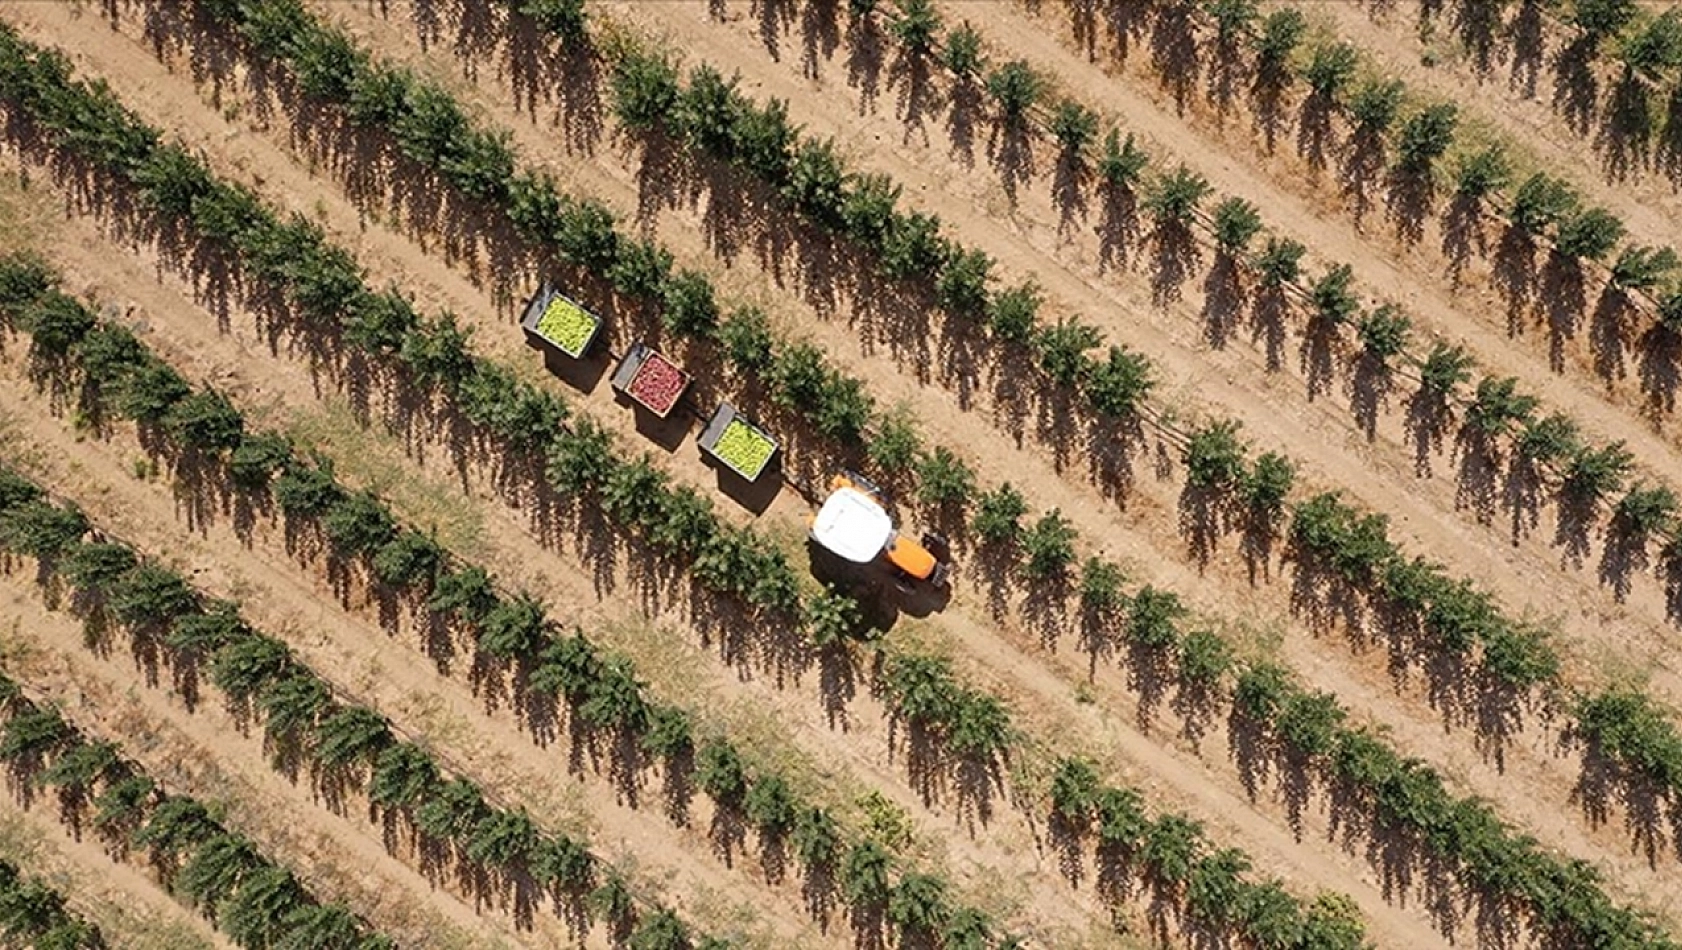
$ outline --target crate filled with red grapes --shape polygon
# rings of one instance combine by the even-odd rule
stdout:
[[[658,417],[665,418],[675,407],[690,384],[691,377],[672,361],[639,341],[631,347],[613,374],[612,385]]]

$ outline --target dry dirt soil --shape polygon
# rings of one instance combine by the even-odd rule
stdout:
[[[867,384],[880,403],[911,405],[930,439],[955,449],[988,485],[1011,481],[1039,511],[1057,506],[1082,528],[1081,550],[1120,559],[1134,581],[1173,588],[1204,617],[1279,659],[1445,775],[1455,792],[1491,800],[1505,818],[1548,845],[1601,867],[1615,896],[1670,913],[1682,897],[1682,868],[1674,841],[1646,854],[1620,809],[1591,816],[1575,795],[1580,759],[1540,715],[1495,751],[1456,712],[1434,705],[1421,676],[1395,677],[1382,645],[1311,628],[1292,612],[1287,569],[1254,584],[1235,550],[1199,564],[1180,536],[1176,500],[1184,478],[1170,445],[1151,444],[1120,491],[1062,452],[1045,409],[940,363],[941,341],[896,335],[871,315],[872,301],[819,294],[790,262],[752,249],[704,185],[675,197],[584,89],[518,89],[505,49],[458,37],[450,11],[392,2],[313,4],[379,53],[439,79],[487,120],[510,130],[523,158],[638,223],[737,301],[756,301]],[[289,344],[271,345],[238,306],[218,314],[177,267],[28,170],[33,190],[10,200],[48,204],[27,236],[69,275],[69,287],[106,302],[187,376],[225,390],[256,424],[284,429],[335,460],[343,480],[379,491],[400,512],[632,658],[656,696],[685,705],[856,821],[858,795],[877,789],[912,819],[914,861],[952,875],[960,893],[1048,946],[1126,946],[1090,885],[1068,886],[1035,809],[1004,802],[981,824],[945,795],[920,795],[893,744],[884,707],[865,690],[827,709],[815,675],[786,675],[713,642],[669,584],[644,577],[614,549],[555,534],[497,489],[494,469],[428,433],[392,433],[386,406],[359,420],[330,376]],[[1263,344],[1209,345],[1198,286],[1155,293],[1147,260],[1104,260],[1090,215],[1070,215],[1053,200],[1049,154],[1018,180],[998,174],[981,132],[971,154],[953,146],[938,105],[949,92],[937,77],[928,115],[908,120],[892,76],[860,69],[843,23],[833,46],[802,44],[798,4],[678,1],[590,5],[630,30],[666,38],[687,59],[739,71],[744,91],[786,99],[795,123],[838,141],[855,167],[892,173],[912,207],[936,213],[1011,278],[1033,277],[1046,291],[1048,317],[1078,314],[1156,361],[1167,407],[1184,418],[1234,417],[1258,446],[1285,445],[1311,487],[1334,488],[1392,519],[1397,540],[1496,591],[1509,611],[1555,620],[1574,683],[1633,675],[1665,700],[1682,700],[1675,629],[1650,578],[1620,598],[1553,547],[1549,528],[1516,533],[1464,509],[1447,454],[1420,476],[1396,405],[1363,433],[1339,394],[1311,396],[1296,361],[1271,369]],[[239,596],[263,629],[547,825],[579,832],[699,923],[746,932],[755,946],[846,946],[846,927],[820,928],[800,913],[797,884],[769,881],[751,853],[723,857],[707,838],[704,808],[683,828],[627,801],[602,774],[567,769],[565,750],[537,746],[507,709],[490,708],[464,669],[439,669],[407,621],[384,625],[362,587],[337,590],[268,523],[249,538],[162,479],[135,476],[141,449],[130,431],[90,438],[26,385],[18,348],[7,348],[2,459],[18,460],[111,529],[189,569],[209,590]],[[1251,789],[1230,755],[1226,722],[1201,723],[1151,702],[1115,663],[1088,664],[1060,620],[965,576],[944,612],[895,627],[894,640],[951,652],[962,675],[1008,699],[1019,725],[1052,751],[1086,753],[1158,807],[1181,809],[1302,894],[1325,888],[1353,895],[1381,947],[1442,946],[1471,937],[1469,921],[1441,928],[1424,882],[1386,878],[1363,840],[1346,840],[1323,793],[1296,814],[1277,775]],[[429,312],[448,307],[475,330],[475,347],[563,394],[683,483],[715,489],[689,438],[668,449],[646,438],[600,379],[581,387],[543,375],[513,329],[514,300],[537,276],[407,222],[382,196],[349,185],[280,98],[232,73],[208,77],[189,42],[145,36],[145,5],[81,6],[5,1],[0,16],[35,41],[65,48],[80,74],[106,79],[132,109],[274,203],[317,221],[366,266],[371,284],[398,283]],[[1519,375],[1550,407],[1570,411],[1598,439],[1625,439],[1648,470],[1682,478],[1676,428],[1646,419],[1629,387],[1600,385],[1579,352],[1557,373],[1535,335],[1510,340],[1486,273],[1449,280],[1432,240],[1408,247],[1371,222],[1358,222],[1285,155],[1263,155],[1247,122],[1176,108],[1140,56],[1122,63],[1077,49],[1050,0],[1033,13],[1009,3],[941,3],[949,19],[969,18],[995,47],[1012,51],[1230,193],[1246,196],[1318,261],[1350,261],[1366,292],[1402,301],[1428,331],[1467,345],[1489,371]],[[76,711],[89,695],[123,695],[123,706],[87,708],[87,724],[128,743],[154,733],[157,767],[202,758],[258,839],[393,933],[449,933],[458,945],[554,945],[570,938],[553,918],[530,930],[424,875],[404,848],[388,849],[357,805],[337,814],[266,768],[260,744],[210,708],[190,713],[164,692],[139,685],[124,658],[91,658],[73,621],[43,611],[25,577],[11,576],[2,593],[37,661],[33,675]],[[1595,180],[1593,161],[1532,110],[1510,120],[1502,95],[1452,72],[1420,76],[1408,78],[1475,101],[1511,135]],[[1677,232],[1674,202],[1647,179],[1603,191],[1653,241]],[[786,487],[757,514],[716,498],[729,517],[791,542],[801,536],[807,501]],[[1402,49],[1405,17],[1339,12],[1336,24],[1364,46]],[[135,872],[120,883],[213,945],[215,938]],[[790,466],[821,472],[822,444],[795,444]],[[58,842],[67,864],[98,866],[85,847]],[[1142,907],[1123,912],[1125,929],[1144,931]]]

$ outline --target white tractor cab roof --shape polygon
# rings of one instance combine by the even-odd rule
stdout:
[[[887,511],[870,495],[856,488],[844,487],[833,492],[823,504],[812,523],[811,535],[823,547],[847,561],[862,564],[871,562],[881,554],[894,535],[893,523]]]

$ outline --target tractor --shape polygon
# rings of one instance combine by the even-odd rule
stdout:
[[[871,482],[853,472],[845,472],[832,480],[830,493],[811,520],[810,538],[819,547],[847,563],[866,566],[885,563],[898,587],[907,593],[920,583],[942,589],[948,584],[951,572],[950,547],[944,536],[926,531],[917,541],[899,534],[888,511],[884,493]]]

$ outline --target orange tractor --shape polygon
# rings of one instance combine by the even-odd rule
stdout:
[[[832,479],[830,494],[812,519],[810,536],[813,541],[842,560],[855,564],[869,565],[884,557],[903,586],[911,582],[923,582],[939,587],[948,583],[951,568],[949,545],[943,536],[925,532],[918,541],[897,534],[880,488],[855,473],[847,472]]]

